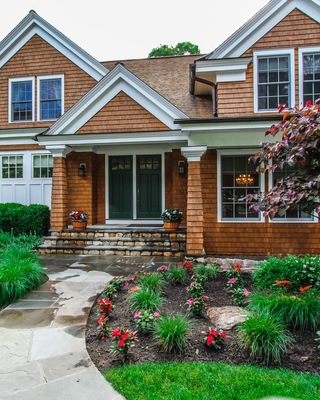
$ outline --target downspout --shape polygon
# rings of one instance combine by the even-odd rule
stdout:
[[[204,84],[209,85],[212,87],[212,91],[213,109],[213,114],[216,118],[217,116],[217,106],[216,89],[216,85],[214,82],[210,81],[197,77],[195,73],[196,69],[196,64],[194,64],[196,63],[190,64],[190,93],[194,95],[195,89],[195,83],[196,81]]]

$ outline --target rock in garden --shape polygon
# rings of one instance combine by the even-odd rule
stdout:
[[[245,321],[247,318],[247,312],[243,308],[235,306],[226,306],[224,307],[212,307],[207,310],[207,314],[215,328],[221,330],[229,330],[238,324]]]

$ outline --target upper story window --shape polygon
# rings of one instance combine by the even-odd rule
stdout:
[[[9,79],[9,122],[34,122],[34,77],[29,77],[27,78],[21,78]]]
[[[300,98],[299,100],[301,108],[309,99],[313,105],[320,96],[320,47],[312,47],[310,48],[299,48],[299,70],[300,74],[299,79],[300,85],[299,86],[300,94]]]
[[[37,78],[38,94],[38,121],[49,120],[55,120],[59,118],[63,113],[64,107],[64,75],[56,75],[54,76],[40,76]]]
[[[23,156],[21,155],[11,155],[9,156],[2,156],[2,178],[5,179],[23,178]]]
[[[277,112],[279,104],[283,105],[287,103],[289,108],[294,105],[294,49],[275,49],[273,50],[260,50],[254,52],[254,112]]]
[[[221,151],[218,160],[218,169],[221,177],[218,181],[219,186],[218,191],[218,203],[219,221],[223,222],[226,221],[232,222],[243,221],[261,221],[261,214],[250,208],[251,203],[248,203],[243,199],[249,194],[259,193],[261,191],[262,181],[263,180],[261,174],[255,173],[256,166],[252,163],[248,164],[249,153],[241,155],[226,154],[225,152]]]

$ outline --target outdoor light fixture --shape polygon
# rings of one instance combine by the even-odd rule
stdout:
[[[81,163],[79,168],[78,169],[78,176],[81,177],[85,177],[86,168],[86,164],[85,163]]]
[[[184,175],[185,173],[185,162],[183,161],[179,161],[178,164],[178,171],[179,175]]]

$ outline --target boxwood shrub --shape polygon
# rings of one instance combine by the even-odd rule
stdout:
[[[40,236],[42,236],[46,234],[50,226],[50,211],[48,207],[44,205],[38,205],[34,204],[27,206],[15,203],[6,203],[4,204],[0,204],[0,229],[4,232],[9,232],[14,235],[29,234],[31,233]]]

